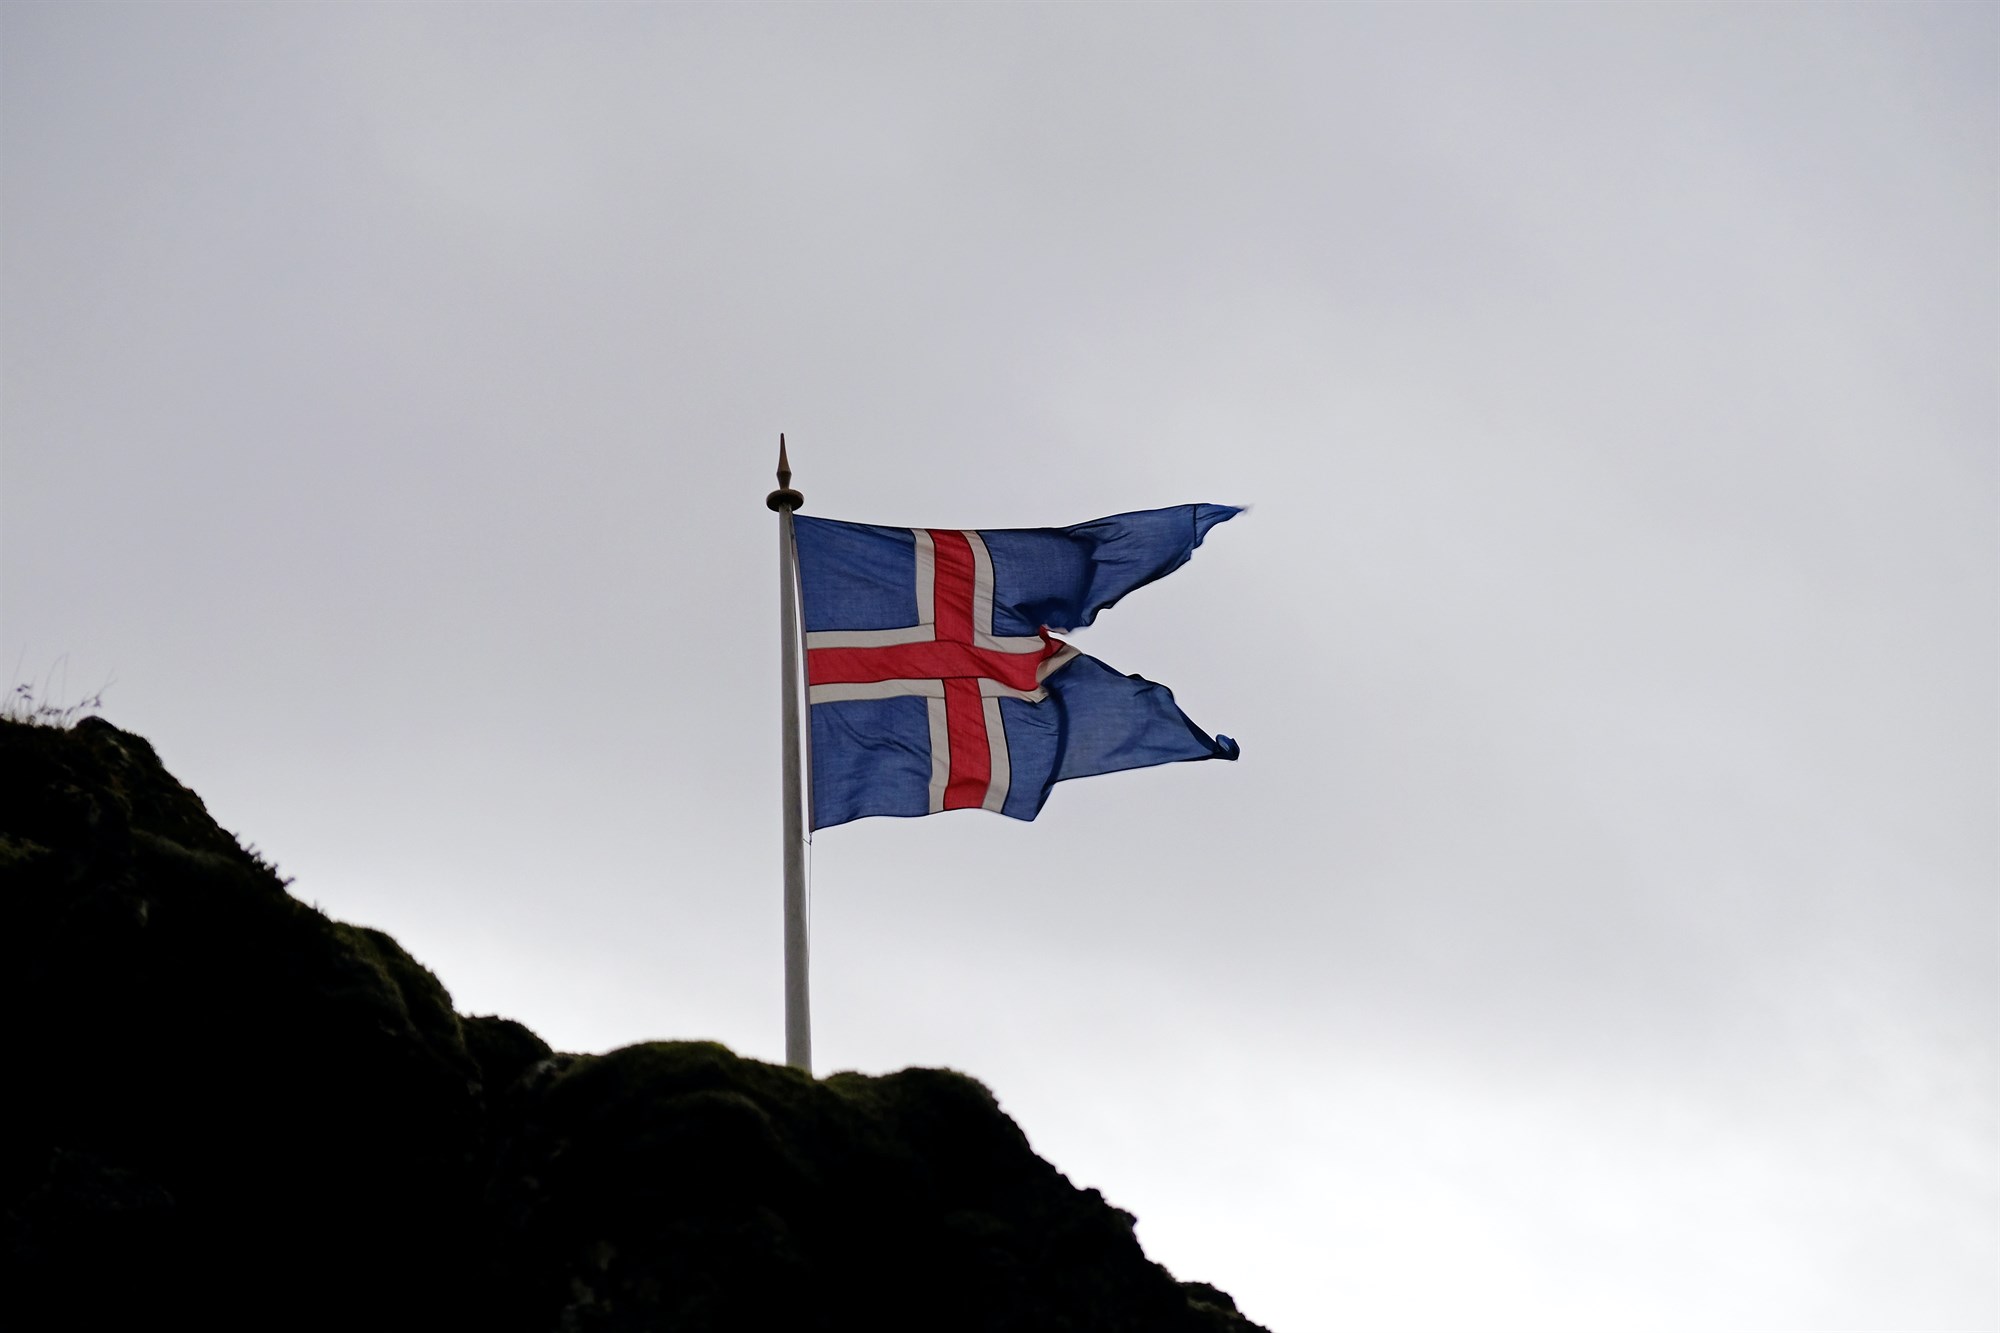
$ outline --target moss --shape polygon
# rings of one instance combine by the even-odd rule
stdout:
[[[51,849],[28,838],[0,833],[0,873],[26,868],[49,857]]]
[[[467,1050],[480,1072],[482,1085],[488,1094],[496,1094],[510,1088],[527,1070],[554,1054],[548,1044],[520,1022],[496,1016],[461,1017],[460,1026]]]
[[[259,860],[213,820],[199,796],[169,775],[151,744],[143,738],[123,731],[98,717],[84,717],[69,734],[97,760],[97,771],[105,788],[131,827],[172,841],[191,850],[208,851],[255,865]]]
[[[1042,1162],[984,1085],[947,1069],[814,1078],[703,1042],[649,1042],[597,1056],[559,1056],[524,1026],[494,1016],[459,1018],[441,982],[381,930],[335,922],[290,895],[270,864],[220,828],[142,739],[90,720],[70,730],[0,723],[0,1038],[10,1055],[12,1134],[0,1138],[1,1322],[11,1327],[154,1327],[189,1322],[220,1333],[280,1327],[300,1333],[478,1328],[490,1333],[658,1333],[751,1328],[1173,1333],[1253,1330],[1213,1288],[1178,1283],[1139,1251],[1130,1217]]]
[[[382,995],[397,1015],[438,1052],[467,1056],[460,1022],[445,988],[435,975],[412,958],[391,936],[375,928],[328,922],[328,931],[374,974]]]
[[[575,1060],[534,1107],[508,1171],[529,1302],[560,1300],[567,1328],[606,1330],[646,1327],[617,1312],[646,1308],[663,1328],[842,1327],[856,1310],[878,1329],[1208,1330],[1216,1326],[1171,1276],[1145,1259],[1133,1236],[1132,1218],[1091,1191],[1079,1191],[1039,1157],[983,1084],[950,1070],[908,1070],[881,1077],[842,1073],[817,1082],[794,1070],[744,1059],[711,1042],[651,1043]],[[606,1245],[620,1258],[607,1266],[586,1261]],[[817,1293],[812,1303],[786,1304],[800,1292]]]

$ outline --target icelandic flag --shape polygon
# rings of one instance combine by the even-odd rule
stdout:
[[[1227,505],[1189,505],[1113,516],[1061,529],[951,530],[873,526],[798,516],[793,518],[807,661],[813,829],[874,815],[915,816],[962,808],[981,808],[1032,821],[1059,780],[1182,760],[1238,758],[1239,746],[1227,736],[1210,737],[1183,715],[1165,686],[1120,673],[1051,636],[1084,626],[1127,593],[1182,566],[1212,527],[1242,511]]]

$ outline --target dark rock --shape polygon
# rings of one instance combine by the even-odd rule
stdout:
[[[1126,1215],[1049,1167],[979,1082],[940,1069],[814,1079],[700,1042],[651,1043],[597,1056],[558,1055],[524,1026],[501,1017],[459,1017],[439,981],[381,931],[334,922],[290,896],[270,863],[221,829],[140,738],[89,718],[71,730],[0,722],[0,1030],[17,1070],[0,1165],[0,1323],[24,1329],[152,1327],[180,1321],[209,1330],[486,1329],[526,1333],[849,1328],[1119,1332],[1255,1330],[1214,1287],[1179,1283],[1143,1256]]]

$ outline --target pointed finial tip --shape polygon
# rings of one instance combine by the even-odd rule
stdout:
[[[775,511],[793,511],[802,507],[804,497],[801,493],[791,488],[791,471],[788,460],[785,436],[781,431],[777,478],[780,487],[767,497],[767,506]]]

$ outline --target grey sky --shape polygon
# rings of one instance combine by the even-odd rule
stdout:
[[[68,702],[116,675],[105,706],[332,914],[390,929],[473,1010],[505,1012],[572,1050],[694,1036],[781,1058],[772,447],[784,429],[810,514],[937,526],[1047,525],[1188,500],[1255,506],[1078,639],[1090,653],[1158,680],[1245,756],[1066,784],[1032,826],[972,813],[829,829],[814,845],[816,1048],[823,1068],[948,1064],[984,1078],[1057,1166],[1137,1213],[1148,1252],[1277,1329],[1991,1328],[2000,1322],[2000,926],[1996,926],[2000,18],[1993,6],[51,6],[0,7],[0,657]]]

